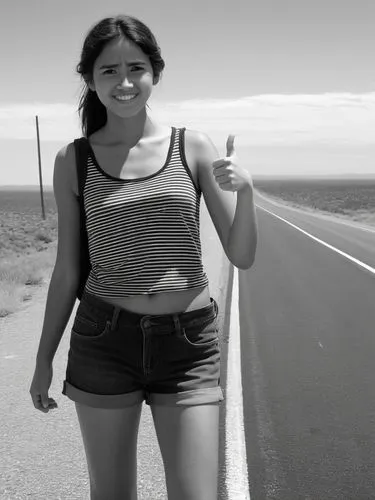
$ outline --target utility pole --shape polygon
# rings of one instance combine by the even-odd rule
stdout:
[[[37,141],[38,152],[39,170],[39,174],[40,192],[41,198],[42,216],[45,221],[45,210],[44,206],[43,187],[42,174],[41,163],[40,144],[39,133],[39,129],[38,116],[36,116],[36,121]]]

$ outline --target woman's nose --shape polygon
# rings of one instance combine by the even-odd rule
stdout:
[[[132,88],[133,86],[133,84],[127,75],[124,75],[120,77],[120,80],[118,84],[119,86],[127,88]]]

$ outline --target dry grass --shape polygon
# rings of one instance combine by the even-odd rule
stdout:
[[[39,194],[35,192],[23,191],[25,192],[1,191],[0,196],[0,317],[6,316],[16,311],[23,302],[31,299],[36,288],[45,285],[49,280],[55,260],[56,252],[57,228],[57,217],[56,208],[52,192],[45,192],[45,202],[46,220],[42,219],[41,215]]]
[[[273,179],[254,182],[254,187],[269,197],[299,208],[311,211],[319,212],[333,215],[336,217],[371,226],[375,226],[375,179],[347,180],[299,180]]]
[[[26,257],[20,257],[6,261],[0,262],[0,282],[1,286],[0,293],[0,317],[3,317],[14,312],[19,308],[20,304],[31,299],[36,288],[44,285],[49,281],[54,263],[55,259],[55,248],[51,248],[41,253],[30,254]]]

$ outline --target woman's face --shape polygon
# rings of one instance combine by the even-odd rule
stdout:
[[[93,72],[93,81],[89,83],[89,88],[97,93],[98,97],[107,110],[120,117],[126,118],[138,114],[145,106],[152,92],[153,82],[154,78],[152,66],[148,58],[136,44],[124,38],[120,38],[108,43],[95,61]]]

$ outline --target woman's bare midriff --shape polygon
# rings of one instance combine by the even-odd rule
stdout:
[[[194,288],[181,291],[171,292],[166,292],[144,295],[139,295],[121,298],[117,298],[99,297],[103,300],[111,304],[139,314],[149,315],[172,314],[182,312],[187,312],[193,310],[202,308],[210,304],[210,294],[209,287]]]

